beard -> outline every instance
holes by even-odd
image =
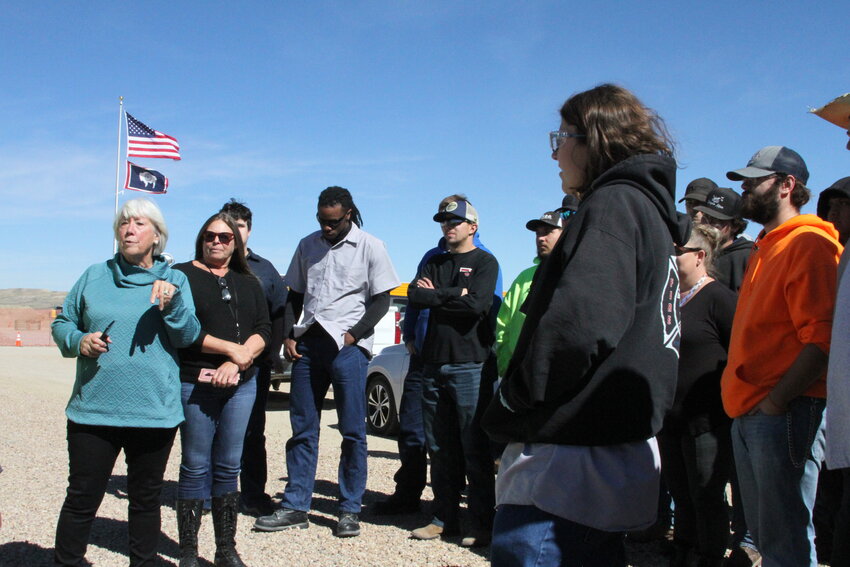
[[[743,196],[741,208],[741,213],[742,217],[763,225],[771,221],[777,217],[779,210],[779,189],[781,185],[781,180],[775,180],[771,187],[761,194],[757,194],[750,192],[746,192]]]

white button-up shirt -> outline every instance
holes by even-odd
[[[343,347],[345,333],[361,320],[372,297],[397,287],[400,283],[383,242],[352,223],[351,229],[341,241],[333,245],[324,238],[321,231],[314,232],[300,241],[286,274],[285,281],[291,290],[304,294],[304,307],[302,321],[294,327],[294,335],[297,339],[314,323],[318,323],[336,342],[339,349]],[[371,353],[374,340],[372,333],[358,340],[357,344]]]

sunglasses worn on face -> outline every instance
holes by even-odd
[[[345,220],[348,215],[348,210],[343,216],[337,219],[324,219],[320,217],[318,213],[317,213],[316,217],[321,227],[322,226],[326,226],[332,229],[336,228]]]
[[[693,252],[697,252],[701,250],[700,248],[690,247],[679,246],[677,245],[674,252],[676,256],[680,256],[684,254]]]
[[[549,135],[551,151],[553,152],[557,152],[560,146],[566,139],[571,138],[583,138],[587,137],[583,134],[576,134],[563,131],[551,131]]]
[[[450,220],[446,220],[440,221],[440,225],[443,227],[453,228],[458,226],[468,221],[464,219],[452,219]]]
[[[210,231],[205,231],[203,236],[205,243],[213,243],[217,238],[222,245],[227,246],[234,238],[234,233],[224,232],[218,233]]]
[[[221,291],[221,298],[225,303],[229,303],[232,299],[230,291],[227,282],[224,277],[218,277],[218,281]]]

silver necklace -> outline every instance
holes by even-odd
[[[687,303],[700,288],[703,284],[707,277],[707,274],[704,274],[696,283],[684,296],[680,297],[679,306],[681,307]]]

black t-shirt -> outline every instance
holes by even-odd
[[[223,301],[219,278],[207,270],[197,267],[189,262],[174,265],[174,269],[179,270],[186,274],[192,294],[197,316],[201,325],[201,332],[197,340],[190,347],[180,350],[181,382],[196,382],[201,369],[217,368],[229,359],[225,356],[200,352],[204,336],[209,335],[219,339],[242,344],[252,335],[259,334],[268,344],[270,335],[270,325],[267,303],[259,280],[251,274],[241,274],[230,270],[224,277],[231,295],[230,303]]]
[[[431,257],[416,278],[429,278],[436,289],[425,289],[411,285],[407,291],[413,306],[422,309],[430,309],[427,334],[422,348],[422,360],[427,363],[483,362],[487,358],[494,339],[494,331],[489,323],[488,315],[491,308],[499,269],[497,259],[492,255],[478,247],[468,252],[440,254]],[[463,288],[467,290],[467,294],[461,296]]]
[[[726,287],[722,282],[716,280],[709,283],[681,307],[681,318],[682,330],[677,388],[674,404],[667,417],[664,427],[665,431],[687,431],[694,436],[729,424],[730,420],[723,410],[720,389],[720,380],[726,364],[728,348],[737,299],[737,294]]]

